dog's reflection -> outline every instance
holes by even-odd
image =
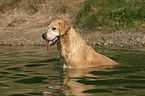
[[[89,72],[96,71],[106,71],[104,67],[97,67],[99,68],[95,68],[81,69],[65,69],[65,76],[62,86],[60,86],[60,88],[63,92],[65,95],[70,96],[80,96],[95,95],[92,93],[91,95],[91,92],[85,92],[86,90],[90,90],[98,88],[97,86],[92,84],[92,85],[81,83],[77,82],[80,80],[83,81],[84,78],[85,80],[88,79],[87,81],[91,81],[96,80],[97,77],[97,80],[100,80],[99,77],[100,79],[100,76],[94,75]]]

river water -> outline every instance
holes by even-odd
[[[114,66],[105,66],[93,68],[83,69],[63,69],[59,68],[59,64],[56,58],[57,52],[56,48],[50,48],[47,52],[43,46],[0,46],[0,96],[145,96],[145,50],[121,49],[95,48],[97,52],[105,55],[120,63],[120,65]]]

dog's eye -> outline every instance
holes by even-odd
[[[52,30],[56,30],[55,26],[54,28],[53,26]]]

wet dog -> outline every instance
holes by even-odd
[[[57,44],[58,49],[59,51],[60,65],[64,68],[83,68],[99,66],[113,65],[117,65],[118,63],[105,56],[98,53],[94,51],[94,49],[88,45],[87,45],[86,41],[81,38],[80,34],[76,32],[72,26],[67,22],[63,20],[57,19],[53,21],[52,21],[48,28],[48,32],[43,34],[42,36],[44,40],[48,41],[46,45],[46,51],[52,45]]]

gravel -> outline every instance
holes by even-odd
[[[144,31],[138,32],[126,32],[121,31],[117,32],[104,34],[94,34],[96,33],[90,34],[83,34],[82,37],[86,40],[89,45],[94,46],[104,46],[121,47],[145,47],[145,33]],[[42,34],[46,32],[46,29],[42,28],[37,30],[32,30],[31,32],[26,30],[21,30],[23,31],[18,30],[8,29],[4,31],[0,31],[0,45],[45,45],[46,41],[43,40],[41,36]]]

